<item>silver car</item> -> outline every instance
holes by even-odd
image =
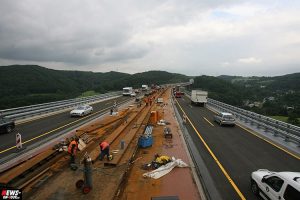
[[[228,125],[235,126],[235,120],[234,116],[230,113],[228,113],[222,112],[214,116],[214,121],[218,123],[222,126],[223,125]]]
[[[92,113],[93,109],[92,106],[86,105],[82,105],[80,106],[79,106],[75,109],[70,112],[71,117],[76,116],[82,116],[87,115],[91,113]]]

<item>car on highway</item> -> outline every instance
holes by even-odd
[[[233,115],[234,114],[223,112],[222,112],[218,113],[218,114],[214,116],[214,121],[218,123],[222,126],[223,125],[228,125],[235,126],[235,119]]]
[[[136,93],[131,93],[130,96],[132,97],[136,97]]]
[[[266,169],[260,169],[251,173],[251,190],[255,195],[260,196],[265,199],[278,200],[278,199],[283,200],[300,200],[300,172],[273,172]]]
[[[0,133],[9,133],[13,132],[13,131],[15,127],[15,121],[14,121],[10,119],[1,117],[0,120]]]
[[[92,106],[86,105],[82,105],[80,106],[79,106],[70,112],[71,117],[80,116],[88,115],[88,114],[92,113],[93,109]]]

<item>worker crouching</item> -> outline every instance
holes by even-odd
[[[101,142],[99,146],[100,146],[100,152],[101,150],[100,154],[99,159],[100,160],[102,161],[105,156],[107,156],[107,160],[111,160],[112,158],[112,156],[110,156],[109,151],[109,143],[105,141]]]

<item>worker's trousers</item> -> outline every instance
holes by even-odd
[[[103,151],[102,149],[99,157],[99,160],[103,160],[103,159],[106,155],[108,160],[109,154],[109,147],[106,147]]]
[[[75,164],[75,155],[71,154],[70,155],[70,164]]]

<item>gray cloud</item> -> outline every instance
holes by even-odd
[[[299,43],[300,23],[298,11],[300,7],[300,3],[293,1],[249,1],[209,0],[205,1],[191,0],[187,1],[177,0],[172,1],[164,0],[143,1],[135,0],[118,1],[100,0],[81,1],[77,0],[62,1],[56,0],[27,0],[19,1],[3,0],[0,6],[0,65],[11,64],[37,64],[51,68],[102,71],[117,70],[132,73],[155,69],[165,70],[193,75],[202,74],[216,75],[223,74],[256,75],[278,75],[278,73],[290,73],[299,71],[300,51]]]

